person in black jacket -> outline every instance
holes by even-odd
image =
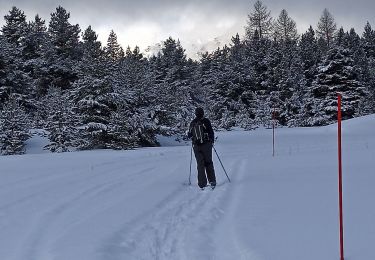
[[[198,186],[202,189],[207,186],[207,179],[210,184],[212,189],[216,187],[216,179],[214,167],[212,159],[212,151],[214,140],[214,132],[212,128],[211,123],[208,119],[204,117],[204,110],[198,106],[195,111],[196,118],[191,122],[188,133],[188,137],[192,139],[194,152],[197,163],[198,177]]]

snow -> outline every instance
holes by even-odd
[[[31,129],[30,132],[31,136],[32,137],[27,140],[25,146],[27,155],[28,154],[34,154],[47,153],[51,152],[49,150],[45,150],[44,147],[50,143],[49,139],[48,138],[48,131],[43,130],[39,129]]]
[[[217,150],[232,181],[228,183],[219,163],[215,157],[218,186],[215,190],[200,191],[195,184],[196,171],[193,159],[193,186],[186,185],[189,175],[190,145],[169,146],[122,151],[102,150],[56,154],[31,152],[22,156],[0,156],[0,259],[13,260],[36,259],[40,260],[153,259],[205,259],[294,260],[339,259],[337,173],[337,146],[336,125],[316,128],[284,128],[276,130],[276,156],[272,157],[272,130],[218,132]],[[354,260],[375,259],[375,253],[372,249],[375,238],[375,207],[371,206],[375,194],[374,184],[375,140],[375,115],[343,121],[343,148],[345,251],[346,259]]]
[[[175,135],[169,136],[157,135],[157,139],[158,143],[162,146],[183,146],[190,145],[188,141],[182,140],[181,139],[181,138]]]

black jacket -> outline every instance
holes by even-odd
[[[208,134],[208,135],[210,142],[214,142],[214,138],[215,138],[213,129],[210,120],[206,118],[201,119],[199,118],[195,118],[190,124],[189,130],[188,133],[188,138],[191,138],[192,136],[192,130],[194,126],[194,125],[198,120],[202,120],[202,122]]]

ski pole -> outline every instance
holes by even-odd
[[[214,150],[216,154],[223,169],[226,175],[226,177],[227,177],[229,182],[231,182],[231,181],[226,171],[220,158],[217,152],[215,147],[213,145]]]
[[[191,171],[192,163],[192,159],[193,145],[191,147],[191,153],[190,164],[190,168],[189,179],[188,182],[190,186],[191,184]]]

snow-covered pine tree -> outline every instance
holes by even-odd
[[[254,92],[253,96],[254,98],[254,103],[256,114],[254,120],[254,124],[259,127],[262,126],[268,126],[271,119],[271,114],[272,104],[270,104],[270,97],[269,80],[270,82],[269,73],[271,72],[271,68],[269,67],[271,58],[270,51],[272,43],[269,39],[264,38],[260,38],[257,30],[255,30],[254,34],[251,39],[246,39],[245,41],[246,57],[245,61],[246,67],[251,68],[252,88]]]
[[[371,113],[375,113],[375,59],[371,59],[371,57],[368,61],[368,69],[369,67],[368,74],[368,89],[369,87],[368,93],[369,91],[368,99],[368,103],[369,109],[365,112]]]
[[[128,46],[125,57],[121,60],[119,64],[119,68],[115,76],[115,80],[119,86],[123,89],[139,92],[141,87],[147,65],[147,61],[140,52],[140,48],[136,46],[132,52]],[[138,93],[141,94],[143,93]]]
[[[369,70],[372,70],[368,66],[368,62],[364,48],[361,45],[361,41],[360,36],[356,33],[354,28],[351,28],[349,32],[346,33],[345,38],[346,38],[345,42],[345,46],[349,49],[354,62],[354,65],[358,74],[358,80],[362,82],[365,89],[365,93],[360,101],[359,110],[356,115],[357,116],[363,115],[371,113],[369,95],[370,90],[369,77]]]
[[[235,125],[246,129],[253,129],[257,127],[254,122],[256,111],[254,90],[255,81],[254,76],[255,74],[253,69],[251,66],[247,66],[247,61],[245,43],[241,41],[238,34],[234,37],[232,37],[232,42],[230,47],[229,58],[229,67],[232,80],[232,89],[228,90],[229,95],[234,101],[238,103],[238,110],[235,116]]]
[[[282,75],[282,71],[283,49],[284,43],[279,42],[274,39],[266,50],[266,54],[263,63],[263,78],[261,82],[261,87],[259,91],[258,89],[257,95],[260,99],[262,103],[258,111],[261,109],[266,109],[259,114],[265,117],[263,118],[257,118],[262,120],[264,126],[269,127],[271,123],[272,119],[272,112],[269,112],[274,110],[281,111],[284,97],[281,95],[289,96],[285,93],[290,91],[287,89],[283,89],[284,93],[282,93],[279,87],[279,82],[281,82]]]
[[[208,106],[204,106],[209,103],[208,94],[209,90],[211,89],[214,84],[214,79],[212,76],[213,71],[212,70],[212,55],[207,52],[201,54],[200,61],[195,72],[195,82],[192,89],[192,98],[196,104],[204,108],[207,113],[209,114]]]
[[[125,55],[123,49],[119,43],[118,42],[116,33],[112,30],[111,31],[107,40],[107,44],[104,49],[105,57],[109,60],[115,62],[119,62],[124,56]]]
[[[70,14],[67,10],[60,6],[58,6],[55,12],[51,14],[51,17],[48,30],[50,36],[53,44],[58,55],[62,55],[64,57],[69,57],[73,59],[79,58],[79,47],[78,49],[79,41],[79,37],[80,29],[78,24],[73,25],[69,22]]]
[[[5,22],[5,23],[2,28],[3,35],[7,38],[8,41],[16,46],[20,46],[24,36],[25,36],[27,29],[26,15],[25,15],[23,11],[14,6],[13,6],[11,10],[10,9],[9,14],[4,16]]]
[[[370,23],[368,22],[367,22],[364,28],[364,31],[362,35],[361,41],[361,45],[363,48],[366,54],[367,58],[374,58],[375,60],[375,32],[372,28]]]
[[[113,30],[111,30],[110,34],[107,41],[107,45],[103,48],[103,55],[104,59],[102,61],[100,65],[101,70],[101,74],[103,74],[110,79],[112,86],[116,85],[117,79],[119,73],[119,69],[120,63],[124,57],[124,53],[123,49],[117,40],[117,36]],[[96,78],[98,76],[92,75]]]
[[[33,21],[29,21],[26,33],[21,42],[20,52],[21,52],[23,62],[22,69],[30,78],[30,90],[28,93],[27,110],[31,117],[42,119],[38,113],[39,108],[41,105],[43,97],[46,92],[47,87],[44,85],[47,78],[46,75],[46,64],[44,58],[47,49],[50,44],[45,23],[37,14]],[[33,124],[35,127],[39,123]]]
[[[70,14],[62,7],[60,6],[56,8],[56,12],[52,13],[48,28],[48,32],[52,46],[47,49],[44,54],[44,59],[46,62],[45,75],[47,79],[43,85],[46,89],[42,90],[46,93],[48,87],[52,85],[60,88],[63,90],[70,89],[73,83],[78,79],[77,72],[75,69],[78,60],[80,60],[82,55],[79,43],[79,37],[80,29],[78,24],[73,25],[69,22]]]
[[[108,133],[111,137],[111,143],[108,144],[108,148],[110,148],[119,150],[124,149],[130,149],[138,147],[140,142],[138,135],[138,129],[133,127],[134,122],[135,124],[134,116],[131,115],[131,111],[123,106],[118,106],[116,111],[112,111],[109,123]]]
[[[368,105],[366,113],[375,113],[375,32],[372,28],[369,22],[367,22],[361,39],[361,44],[362,48],[366,55],[366,63],[367,65],[364,71],[365,79],[368,84],[368,89],[369,95],[366,102]]]
[[[101,79],[95,78],[91,76],[87,76],[75,82],[75,86],[74,101],[77,105],[77,113],[80,115],[82,124],[81,129],[81,135],[83,143],[77,148],[82,149],[92,149],[109,148],[109,145],[112,141],[108,134],[108,130],[111,113],[115,109],[113,87],[113,82],[108,76]]]
[[[334,46],[328,53],[325,59],[320,65],[318,69],[318,74],[312,86],[312,94],[314,98],[313,111],[314,115],[310,122],[311,125],[325,125],[334,122],[337,118],[337,92],[341,93],[343,97],[342,112],[343,119],[351,118],[359,115],[359,103],[361,99],[365,94],[365,88],[363,82],[360,81],[358,68],[354,63],[350,50],[341,46]]]
[[[72,110],[73,107],[72,102],[65,92],[64,94],[61,89],[52,86],[49,90],[44,100],[44,104],[46,108],[47,115],[46,124],[46,129],[49,133],[48,137],[51,142],[43,148],[54,152],[66,152],[72,150],[75,145],[75,141],[77,133],[77,129],[76,129],[74,124],[75,122],[74,118],[75,116]]]
[[[278,120],[281,125],[297,126],[303,123],[301,117],[303,113],[304,101],[304,94],[306,86],[306,82],[303,69],[303,63],[299,55],[299,50],[296,42],[289,41],[283,44],[281,48],[282,57],[280,62],[276,69],[279,70],[279,80],[277,84],[277,90],[280,104],[277,105],[278,111]]]
[[[27,60],[31,60],[31,65],[38,63],[42,62],[37,58],[42,58],[43,47],[48,39],[47,28],[45,24],[45,20],[41,19],[37,14],[33,21],[29,22],[27,29],[26,35],[22,42],[23,48],[22,52],[23,58]],[[34,72],[31,66],[31,72]]]
[[[7,41],[7,39],[2,35],[0,35],[0,102],[0,108],[2,103],[2,102],[6,102],[10,94],[13,94],[17,100],[22,101],[22,105],[26,108],[30,108],[30,93],[32,93],[31,84],[32,81],[29,76],[28,73],[23,70],[23,62],[21,52],[21,48]]]
[[[306,88],[307,88],[305,92],[309,92],[308,88],[310,88],[312,83],[315,78],[317,71],[317,66],[321,60],[322,54],[320,51],[317,40],[315,36],[315,33],[311,25],[308,30],[303,34],[302,33],[301,39],[299,43],[299,48],[300,52],[297,56],[301,57],[301,61],[303,65],[304,72],[304,76],[306,80]]]
[[[235,88],[231,80],[231,76],[232,71],[230,61],[230,50],[226,45],[222,49],[218,48],[212,55],[211,68],[212,73],[211,76],[213,79],[213,84],[210,89],[207,89],[208,99],[207,106],[211,115],[210,119],[214,125],[219,128],[229,129],[236,124],[235,120],[235,116],[238,112],[239,106],[238,102],[235,102],[233,98],[238,97],[235,92]]]
[[[124,149],[139,146],[154,146],[157,144],[156,139],[157,128],[153,126],[152,118],[156,104],[160,102],[157,91],[153,88],[154,84],[151,69],[147,61],[140,52],[139,47],[135,47],[132,52],[128,46],[125,57],[119,62],[119,69],[114,76],[114,86],[116,110],[112,112],[111,121],[111,128],[110,132],[114,137],[118,144],[114,144],[119,149]]]
[[[14,53],[13,54],[14,51],[10,44],[4,36],[0,34],[0,110],[5,102],[7,101],[9,94],[10,90],[9,89],[8,75],[10,72],[11,57],[13,57]]]
[[[0,112],[0,155],[6,155],[23,154],[25,151],[25,142],[29,137],[29,122],[28,117],[23,108],[19,104],[19,102],[16,97],[17,96],[11,95],[8,101],[3,105],[3,108]]]
[[[127,102],[132,102],[132,100],[123,100],[123,104],[117,104],[117,109],[111,113],[108,133],[111,137],[111,143],[109,144],[109,148],[116,149],[130,149],[141,146],[157,146],[159,145],[156,139],[157,126],[151,119],[150,108],[136,106],[135,105]]]
[[[334,42],[335,44],[336,45],[348,48],[348,44],[346,35],[344,30],[343,27],[340,27],[335,36]]]
[[[98,36],[94,30],[89,26],[82,35],[83,42],[81,48],[83,54],[82,59],[78,62],[77,69],[77,73],[80,79],[88,76],[100,78],[108,76],[108,72],[106,68],[106,64],[104,58],[104,53],[101,46],[101,42],[98,40]]]
[[[191,78],[193,74],[193,70],[186,59],[186,54],[179,41],[170,37],[163,42],[163,46],[161,52],[157,57],[159,65],[157,68],[156,66],[157,74],[155,83],[158,90],[158,99],[161,110],[158,111],[157,120],[165,134],[172,134],[176,132],[180,132],[183,128],[187,128],[189,123],[189,116],[194,109],[192,103],[190,93]]]

